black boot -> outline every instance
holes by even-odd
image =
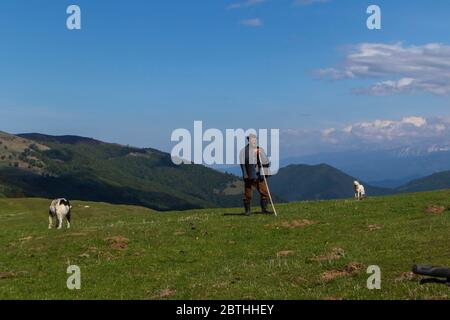
[[[245,201],[244,203],[245,209],[245,214],[246,216],[250,216],[252,215],[251,210],[251,203]]]
[[[273,214],[272,212],[268,210],[268,200],[264,199],[265,200],[261,200],[261,205],[262,213],[265,214]]]

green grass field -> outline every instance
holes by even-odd
[[[347,200],[316,202],[293,203],[278,206],[279,217],[256,215],[249,217],[240,215],[242,209],[219,209],[164,213],[159,213],[138,207],[116,206],[100,203],[74,202],[72,230],[47,230],[48,199],[0,199],[0,299],[449,299],[450,287],[439,284],[419,285],[419,280],[409,273],[414,262],[450,266],[450,214],[448,210],[438,214],[426,213],[427,205],[450,207],[450,191],[435,192],[374,198],[361,202]],[[382,289],[370,291],[366,287],[368,265],[378,265],[382,271]],[[78,265],[81,269],[82,290],[69,291],[66,286],[68,265]]]

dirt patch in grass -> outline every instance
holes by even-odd
[[[294,254],[294,251],[287,250],[285,251],[281,251],[277,253],[277,257],[286,257],[291,255]]]
[[[349,264],[343,268],[339,270],[336,270],[328,271],[322,274],[321,279],[321,280],[326,282],[331,281],[337,278],[351,275],[359,272],[364,269],[364,265],[357,263],[354,262]]]
[[[440,215],[444,213],[447,209],[445,206],[435,205],[428,205],[426,209],[425,208],[425,213],[432,215]]]
[[[360,263],[352,262],[353,263],[349,263],[345,268],[346,271],[351,274],[352,273],[358,272],[364,269],[365,269],[365,267],[364,265]]]
[[[336,260],[340,259],[345,256],[345,251],[341,248],[333,248],[331,252],[327,253],[327,254],[312,258],[311,260],[319,262],[330,261]]]
[[[104,239],[109,242],[111,248],[114,249],[119,250],[123,250],[128,248],[129,239],[122,236],[113,236],[115,237],[111,237]]]
[[[304,219],[305,220],[294,220],[290,222],[289,221],[285,221],[281,222],[280,227],[285,228],[293,229],[296,228],[300,228],[312,225],[318,224],[318,222]]]
[[[4,279],[13,278],[17,276],[15,273],[9,272],[0,272],[0,279]]]
[[[419,275],[417,275],[412,272],[403,272],[396,278],[395,279],[396,282],[407,281],[419,281],[424,278],[423,277]]]
[[[176,292],[176,290],[172,290],[169,288],[167,288],[163,290],[159,293],[159,298],[163,299],[166,298],[167,298],[175,294]]]
[[[369,231],[373,231],[380,230],[382,227],[378,225],[374,224],[370,224],[372,225],[368,225],[368,227]]]
[[[321,279],[321,280],[326,282],[331,281],[339,277],[347,276],[348,274],[348,273],[344,271],[334,270],[332,271],[328,271],[322,274]]]

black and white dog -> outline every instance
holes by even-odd
[[[71,225],[70,226],[71,216],[71,211],[72,207],[69,201],[63,198],[59,199],[53,200],[49,208],[49,224],[48,229],[52,229],[53,222],[53,218],[56,218],[56,221],[55,228],[60,229],[62,228],[64,218],[66,218],[67,222],[67,228],[69,229]]]

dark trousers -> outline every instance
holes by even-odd
[[[264,181],[260,181],[260,179],[254,180],[245,179],[244,181],[245,185],[244,198],[244,202],[250,204],[252,200],[253,188],[254,188],[259,192],[260,196],[261,202],[270,200],[269,199],[269,193],[266,185]]]

